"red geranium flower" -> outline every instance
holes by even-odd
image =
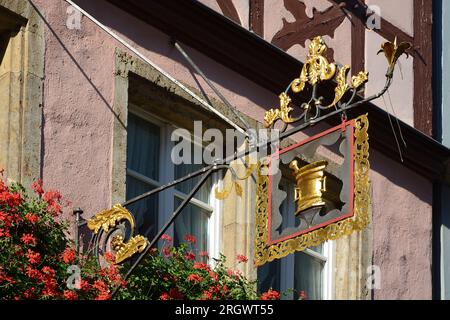
[[[66,248],[62,254],[61,259],[67,264],[69,264],[73,262],[76,258],[76,251],[70,248]]]
[[[198,283],[202,281],[203,279],[203,278],[196,274],[190,274],[187,278],[187,280],[193,282]]]
[[[109,290],[105,283],[101,280],[98,280],[94,282],[93,288],[99,291],[99,295],[94,299],[96,300],[108,300],[110,299],[110,295]]]
[[[77,294],[73,291],[69,290],[65,290],[63,294],[63,295],[66,300],[77,300],[78,298]]]
[[[0,228],[0,237],[10,238],[8,237],[10,237],[10,233],[9,229],[5,228]]]
[[[246,263],[248,260],[248,258],[244,255],[238,254],[236,258],[239,263]]]
[[[200,258],[201,257],[209,258],[209,255],[207,251],[200,251],[199,254]]]
[[[307,296],[305,292],[305,290],[304,292],[303,290],[299,292],[299,299],[302,300],[307,300]]]
[[[210,276],[214,282],[217,282],[219,277],[217,273],[211,270],[210,269],[209,274]]]
[[[105,291],[107,290],[107,286],[106,285],[102,280],[96,280],[94,283],[93,288],[99,291]]]
[[[41,259],[41,257],[40,253],[34,251],[30,249],[29,248],[26,254],[26,255],[31,265],[32,264],[39,264]]]
[[[204,291],[202,297],[203,300],[212,300],[213,298],[213,297],[212,293],[208,291]]]
[[[274,290],[270,289],[269,290],[261,295],[261,300],[279,300],[280,298],[280,293]]]
[[[193,267],[195,268],[193,269],[206,270],[204,271],[209,271],[210,269],[209,265],[206,264],[201,262],[195,262]]]
[[[23,296],[27,299],[33,299],[35,295],[34,296],[35,291],[35,287],[32,287],[28,289],[23,293]]]
[[[45,201],[50,204],[50,203],[57,202],[61,201],[62,196],[61,196],[60,192],[54,190],[50,190],[46,192],[45,193],[43,197],[44,201]]]
[[[196,257],[194,253],[191,251],[185,253],[185,258],[188,260],[195,260],[195,256]]]
[[[30,266],[28,266],[26,270],[26,274],[29,278],[34,279],[40,279],[42,275],[41,274],[39,271]]]
[[[114,263],[116,258],[114,254],[110,252],[106,252],[104,255],[105,260],[110,263]]]
[[[55,270],[47,266],[45,266],[40,270],[50,278],[53,278],[54,277],[56,273]]]
[[[162,293],[160,297],[158,298],[161,300],[170,300],[171,297],[170,296],[168,293]]]
[[[164,233],[161,237],[162,240],[170,242],[173,240],[172,237],[168,236],[170,235],[165,234]]]
[[[85,292],[89,290],[91,286],[90,286],[89,282],[85,280],[81,280],[80,283],[80,289]]]
[[[22,243],[26,244],[24,245],[28,245],[35,246],[36,244],[36,238],[31,234],[23,234],[21,238],[20,238]]]
[[[0,193],[0,203],[2,202],[10,207],[16,207],[21,204],[22,199],[21,195],[18,193],[11,193],[7,191],[4,191]]]
[[[169,247],[164,247],[162,251],[165,257],[166,257],[170,256],[171,252],[171,248]]]
[[[105,292],[100,292],[100,294],[94,299],[97,300],[109,300],[111,297],[109,293],[110,292],[103,291]]]
[[[37,215],[31,213],[27,213],[25,217],[25,219],[26,221],[31,223],[32,224],[36,224],[34,223],[38,222],[39,218]]]
[[[185,234],[184,240],[185,240],[190,243],[193,244],[197,243],[195,242],[197,241],[195,236],[191,234],[187,234],[186,236]]]
[[[43,188],[42,184],[43,186],[43,181],[40,179],[32,183],[32,188],[37,194],[42,195],[44,192]]]
[[[61,199],[61,194],[57,191],[51,190],[44,193],[43,197],[44,201],[46,201],[48,205],[47,208],[50,213],[51,213],[55,216],[62,212],[62,209],[59,203],[60,203]]]

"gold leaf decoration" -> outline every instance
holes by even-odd
[[[280,110],[278,109],[271,109],[265,112],[264,121],[265,122],[264,124],[266,128],[270,127],[275,121],[279,119],[279,114]]]
[[[109,228],[115,226],[119,221],[123,220],[127,220],[130,224],[133,231],[135,224],[134,219],[131,213],[125,208],[119,204],[116,204],[110,209],[102,211],[97,214],[92,218],[88,220],[87,224],[88,228],[97,234],[102,227],[104,232],[108,232]]]
[[[239,183],[235,181],[234,184],[235,190],[237,195],[241,197],[242,197],[243,193],[243,190]]]
[[[116,204],[111,209],[102,211],[97,214],[92,218],[88,220],[87,227],[95,233],[96,235],[101,229],[106,233],[112,228],[116,227],[118,223],[124,220],[129,222],[130,224],[132,234],[133,234],[135,226],[134,218],[130,211],[129,211],[120,204]],[[147,245],[147,239],[140,235],[132,237],[125,243],[122,235],[115,235],[111,241],[111,247],[116,253],[116,258],[115,263],[118,264],[126,260],[136,253],[144,250]]]
[[[386,58],[388,62],[389,66],[387,74],[391,76],[394,70],[395,65],[400,56],[404,54],[408,57],[409,55],[407,51],[412,47],[411,43],[407,42],[401,42],[401,43],[397,45],[397,37],[395,37],[394,42],[384,42],[381,46],[381,50],[378,51],[378,54],[382,52],[384,52]]]
[[[335,89],[335,96],[333,102],[329,105],[325,107],[328,108],[332,107],[338,103],[342,98],[348,89],[349,87],[346,82],[347,74],[350,68],[348,65],[344,65],[343,67],[339,69],[336,79],[337,85]]]
[[[336,67],[335,63],[329,63],[327,59],[323,55],[328,48],[320,36],[316,36],[318,37],[313,38],[310,43],[307,57],[300,74],[300,77],[296,79],[292,82],[291,89],[296,93],[301,92],[304,88],[307,81],[312,85],[314,85],[320,81],[329,80],[335,75]]]
[[[279,116],[283,122],[288,123],[290,123],[294,121],[294,119],[290,118],[289,114],[293,109],[294,108],[290,107],[291,101],[291,99],[285,92],[281,93],[279,97],[280,101],[280,109]]]
[[[111,245],[116,252],[115,260],[115,264],[119,264],[130,258],[135,254],[139,252],[140,254],[147,247],[148,243],[146,238],[140,235],[135,236],[133,237],[125,243],[123,242],[123,238],[121,235],[117,235],[112,239]]]
[[[291,88],[294,93],[298,93],[304,90],[306,84],[308,83],[313,86],[321,82],[335,78],[337,84],[333,101],[328,105],[320,108],[330,108],[337,105],[342,99],[350,87],[347,83],[347,75],[350,68],[348,65],[338,68],[335,63],[330,63],[324,55],[328,47],[319,35],[311,40],[309,47],[307,56],[299,77],[293,80],[291,84]],[[280,105],[278,109],[273,108],[267,111],[264,117],[265,127],[270,128],[276,121],[281,120],[286,124],[292,123],[298,121],[301,117],[297,119],[290,117],[293,110],[291,102],[291,98],[284,92],[279,95],[280,101]],[[351,82],[352,88],[356,89],[368,81],[368,73],[364,71],[360,71],[357,75],[352,77]],[[313,97],[310,102],[303,104],[304,111],[307,111],[313,104],[320,107],[322,103],[322,97]]]
[[[285,123],[291,123],[296,120],[292,118],[291,119],[290,114],[293,109],[290,105],[291,103],[291,98],[284,92],[279,95],[280,105],[279,109],[271,109],[265,113],[265,118],[264,116],[265,123],[265,127],[269,127],[275,122],[279,119],[280,119]]]
[[[214,189],[216,199],[221,200],[228,198],[233,188],[238,196],[243,196],[243,191],[242,187],[237,181],[233,181],[231,171],[229,170],[226,175],[224,179],[224,186],[221,192],[216,185],[215,190]],[[237,175],[237,172],[234,176],[239,180],[246,180],[254,171],[257,167],[257,164],[250,161],[250,156],[247,155],[244,159],[245,173],[241,176]]]
[[[216,185],[214,192],[215,190],[215,198],[218,200],[222,200],[226,199],[230,195],[232,187],[232,185],[225,185],[222,191],[219,191],[218,187]]]
[[[360,71],[357,75],[352,76],[351,83],[352,88],[356,90],[357,89],[362,85],[368,81],[368,72],[364,71]]]

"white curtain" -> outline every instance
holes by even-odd
[[[160,132],[159,127],[132,114],[129,113],[127,135],[127,168],[131,169],[147,177],[158,181],[159,177]],[[136,226],[139,232],[149,237],[155,236],[156,232],[158,212],[158,196],[153,196],[143,200],[139,201],[128,208],[134,214],[136,221]],[[126,198],[130,199],[154,188],[154,186],[127,175],[126,184]]]
[[[208,213],[204,210],[189,203],[183,210],[177,218],[174,225],[174,244],[177,245],[184,242],[184,237],[189,234],[194,235],[197,241],[193,247],[197,252],[201,250],[206,252],[207,246],[207,233]],[[175,201],[175,207],[179,206],[183,200],[177,199]]]
[[[322,263],[318,260],[304,253],[295,253],[294,281],[294,287],[297,293],[301,291],[305,292],[308,300],[322,300],[322,277],[323,267]]]
[[[159,181],[159,167],[160,145],[160,128],[157,126],[145,120],[130,113],[128,118],[127,141],[127,167],[141,174],[154,180]]]
[[[175,246],[183,242],[186,235],[191,234],[197,238],[197,242],[195,246],[195,250],[206,250],[207,246],[207,225],[210,212],[207,211],[193,204],[188,204],[179,215],[174,224]],[[202,168],[205,164],[181,164],[175,166],[175,180]],[[212,178],[210,177],[203,185],[199,191],[193,197],[208,205],[209,201],[212,185]],[[182,192],[186,195],[190,193],[201,178],[201,175],[192,179],[186,181],[176,186],[177,190]],[[174,210],[181,204],[182,200],[179,198],[175,198],[174,203]]]

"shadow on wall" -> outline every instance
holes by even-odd
[[[385,156],[379,152],[371,148],[369,158],[371,169],[379,174],[391,182],[395,185],[400,187],[415,195],[419,199],[424,202],[432,205],[433,191],[433,183],[424,177],[407,168],[403,165]]]
[[[43,21],[48,29],[64,50],[77,68],[89,84],[94,90],[98,96],[111,112],[122,126],[126,128],[125,124],[122,121],[119,116],[114,110],[106,98],[92,81],[90,77],[78,62],[77,60],[64,44],[64,43],[42,13],[31,0],[28,1]]]
[[[96,19],[113,30],[131,40],[135,47],[140,47],[152,53],[166,57],[171,60],[182,65],[191,71],[191,68],[171,43],[170,37],[157,29],[132,16],[104,0],[91,1],[87,0],[75,0],[74,2],[89,13]],[[209,58],[199,53],[195,50],[184,46],[184,49],[210,80],[238,96],[244,97],[257,105],[267,109],[278,104],[278,97],[272,93],[260,87],[244,77]],[[208,87],[204,83],[202,79],[195,79],[199,76],[194,72],[190,72],[197,84],[201,83]],[[177,78],[180,78],[174,74],[176,70],[166,69],[168,73]],[[151,58],[147,53],[147,58]],[[198,90],[202,91],[201,86]]]

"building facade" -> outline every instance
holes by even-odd
[[[237,265],[249,278],[259,280],[262,289],[271,287],[283,291],[292,288],[305,291],[311,299],[426,299],[448,297],[435,292],[448,265],[440,262],[441,242],[436,239],[436,215],[446,215],[436,190],[450,181],[448,173],[449,150],[434,139],[437,128],[433,98],[433,2],[428,0],[314,1],[287,0],[117,1],[74,1],[75,6],[65,0],[0,1],[1,60],[0,73],[0,140],[1,146],[0,163],[8,177],[28,185],[35,179],[42,178],[46,186],[60,190],[71,203],[64,214],[73,221],[72,207],[82,207],[86,219],[98,212],[192,172],[203,165],[174,164],[171,160],[175,129],[183,128],[187,134],[195,132],[195,121],[202,121],[203,131],[210,128],[224,131],[231,127],[215,110],[238,123],[240,117],[256,128],[263,128],[265,111],[277,105],[279,93],[299,74],[311,38],[320,34],[330,48],[329,59],[352,67],[353,72],[368,70],[371,78],[362,94],[368,96],[379,91],[384,86],[385,58],[377,53],[383,41],[409,41],[413,47],[410,57],[402,56],[389,92],[381,98],[350,113],[348,117],[368,113],[370,123],[371,224],[364,230],[256,268],[252,263]],[[242,183],[242,195],[233,193],[223,201],[215,198],[215,189],[223,188],[224,174],[215,174],[196,195],[168,231],[178,244],[188,232],[198,237],[198,250],[207,250],[211,255],[226,254],[230,266],[236,266],[238,253],[253,258],[255,231],[255,181],[249,179]],[[131,206],[140,233],[151,237],[164,225],[177,205],[186,198],[193,185],[192,181]],[[219,91],[238,110],[235,116],[174,46],[175,41],[181,45]],[[299,141],[339,123],[332,120],[294,136],[292,141]],[[200,141],[192,149],[204,147]],[[288,190],[290,181],[281,183]],[[76,6],[82,8],[89,16],[81,13]]]

